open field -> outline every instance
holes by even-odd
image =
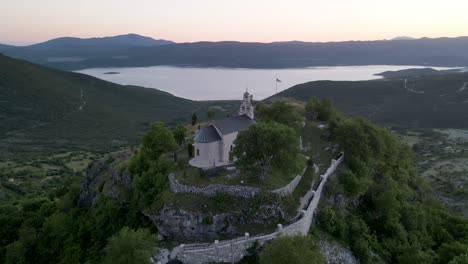
[[[107,154],[96,152],[89,152],[77,151],[75,152],[69,152],[46,156],[28,161],[10,161],[0,162],[0,204],[15,202],[19,200],[40,197],[54,199],[54,197],[64,193],[74,184],[79,184],[89,163],[93,160],[105,157]]]

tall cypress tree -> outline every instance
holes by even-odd
[[[193,113],[192,118],[192,122],[191,123],[193,127],[197,122],[198,120],[198,118],[196,114],[197,113]]]

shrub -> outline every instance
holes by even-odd
[[[325,263],[320,251],[309,236],[283,236],[285,237],[274,238],[269,244],[268,243],[260,254],[259,261],[260,264],[282,264],[286,263],[303,264],[314,264]]]

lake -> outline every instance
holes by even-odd
[[[411,68],[424,68],[430,66],[405,66],[383,65],[372,65],[368,66],[351,66],[317,67],[294,69],[262,69],[208,68],[179,67],[165,66],[118,68],[96,68],[77,71],[105,80],[124,85],[134,85],[157,89],[168,92],[177,96],[195,100],[221,100],[240,99],[246,88],[254,95],[254,99],[259,100],[273,95],[276,91],[276,77],[283,82],[278,83],[278,92],[291,87],[295,85],[311,81],[323,80],[348,81],[377,79],[381,77],[373,75],[386,71],[392,71]],[[431,67],[435,69],[449,69],[441,67]]]

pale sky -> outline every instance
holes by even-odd
[[[35,43],[62,36],[87,37],[98,37],[132,33],[179,42],[236,40],[265,42],[297,40],[308,41],[331,41],[388,39],[398,36],[427,37],[445,37],[468,36],[468,0],[281,0],[91,0],[1,0],[0,11],[0,43],[6,44],[23,45]]]

